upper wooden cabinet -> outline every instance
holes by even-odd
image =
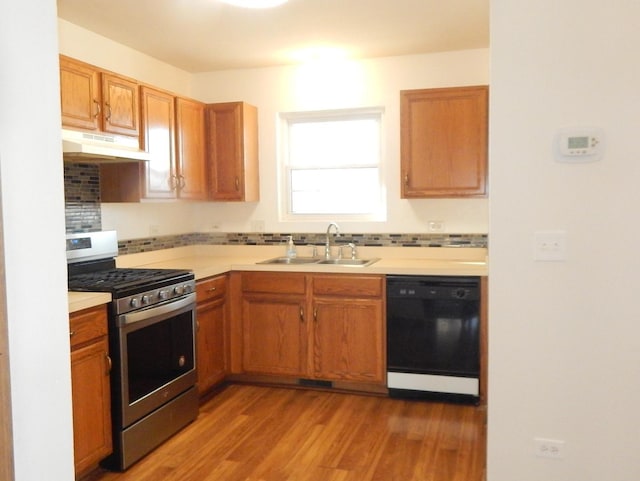
[[[210,104],[206,106],[206,128],[208,168],[210,190],[209,199],[223,201],[242,201],[251,202],[259,200],[258,142],[257,110],[254,106],[241,102]]]
[[[140,165],[143,171],[142,180],[142,198],[174,198],[178,195],[176,190],[177,182],[175,175],[176,168],[175,161],[175,97],[171,94],[144,86],[140,90],[141,106],[141,147],[150,154],[150,160]]]
[[[205,104],[193,100],[177,97],[176,102],[176,167],[174,184],[178,197],[183,199],[202,200],[207,200],[207,191],[205,145]]]
[[[401,91],[401,198],[447,197],[480,197],[486,195],[488,114],[488,87],[484,86],[464,87]]]
[[[91,65],[60,55],[60,82],[62,125],[66,127],[130,136],[139,136],[139,99],[138,84],[133,80],[102,70]]]

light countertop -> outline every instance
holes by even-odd
[[[457,275],[488,276],[487,250],[482,248],[462,248],[364,247],[358,248],[358,257],[366,259],[379,258],[380,260],[366,267],[308,264],[289,265],[259,264],[257,263],[274,257],[285,256],[284,246],[252,246],[203,245],[184,247],[120,256],[116,259],[117,267],[175,268],[193,270],[196,280],[198,280],[232,271],[271,271],[294,272],[406,275]],[[99,293],[69,292],[69,311],[73,312],[111,301],[111,294]],[[311,248],[300,245],[297,254],[301,256],[311,256]]]

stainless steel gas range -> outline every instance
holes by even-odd
[[[102,462],[105,467],[118,470],[126,469],[196,418],[198,414],[198,399],[196,387],[195,336],[196,329],[195,308],[195,282],[193,273],[186,270],[164,269],[124,269],[116,267],[115,258],[118,252],[117,237],[115,231],[69,234],[66,241],[69,291],[110,292],[113,300],[109,305],[109,335],[110,355],[113,361],[111,376],[113,436],[114,453]]]

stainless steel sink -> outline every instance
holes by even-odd
[[[310,257],[278,257],[270,259],[263,261],[257,263],[260,264],[279,264],[290,265],[305,264],[316,263],[320,260],[318,258]]]
[[[278,257],[259,262],[256,264],[267,264],[290,265],[310,264],[342,266],[361,267],[366,267],[378,261],[380,258],[364,259],[323,259],[315,257],[295,257],[291,258],[287,257]]]
[[[349,266],[358,267],[365,267],[377,262],[380,258],[375,258],[371,259],[327,259],[319,261],[318,264],[329,265]]]

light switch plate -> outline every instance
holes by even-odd
[[[539,261],[566,261],[567,249],[566,232],[562,230],[556,230],[554,231],[536,231],[534,234],[534,260]]]

